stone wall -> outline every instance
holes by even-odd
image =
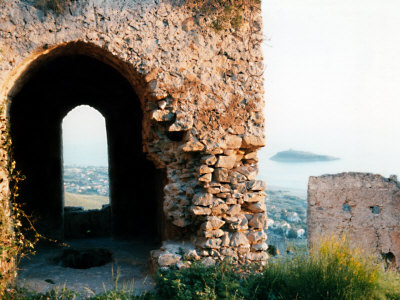
[[[310,177],[308,187],[308,221],[309,239],[313,244],[322,236],[336,235],[340,236],[344,234],[351,239],[352,243],[362,248],[369,253],[375,253],[388,261],[386,262],[400,268],[400,184],[395,177],[385,178],[379,175],[364,173],[343,173],[334,175],[325,175],[317,177]]]
[[[0,99],[6,109],[1,112],[6,115],[10,104],[23,86],[35,75],[35,70],[58,58],[73,55],[89,56],[114,68],[128,80],[138,97],[143,114],[142,125],[142,149],[158,169],[163,169],[167,176],[162,204],[168,230],[162,239],[171,238],[192,241],[195,245],[195,253],[191,252],[197,259],[209,257],[217,261],[229,255],[239,262],[266,261],[266,236],[263,230],[266,224],[264,182],[257,180],[257,150],[265,145],[263,85],[262,26],[260,11],[253,7],[244,11],[244,24],[238,29],[227,29],[217,32],[211,28],[209,18],[167,1],[131,0],[73,1],[64,14],[58,16],[50,12],[46,14],[34,7],[32,1],[4,0],[0,3]],[[3,206],[7,201],[9,179],[5,168],[9,162],[6,150],[1,150],[0,185]],[[156,261],[161,255],[170,254],[165,246],[156,256]],[[2,136],[7,135],[7,124],[1,124]]]

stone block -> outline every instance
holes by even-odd
[[[211,211],[213,215],[219,215],[217,216],[224,214],[228,211],[229,207],[225,203],[221,203],[221,204],[214,206],[211,208]]]
[[[200,258],[200,257],[195,249],[193,249],[188,251],[187,251],[184,256],[184,259],[187,260],[199,260]]]
[[[248,239],[244,233],[240,232],[237,232],[233,234],[232,237],[230,244],[230,246],[235,247],[243,246],[248,245],[249,245],[249,243]]]
[[[201,176],[200,176],[198,180],[202,182],[211,182],[212,178],[212,174],[210,173],[206,173],[208,174],[205,174]]]
[[[230,193],[231,191],[231,189],[229,185],[227,184],[222,184],[220,188],[222,193]]]
[[[265,226],[266,228],[266,223],[267,217],[265,213],[258,213],[253,216],[249,222],[249,226],[258,229],[264,229]]]
[[[162,110],[161,109],[153,111],[151,115],[151,119],[152,119],[159,122],[163,122],[170,121],[174,118],[174,114],[168,110]]]
[[[218,168],[232,169],[235,166],[236,162],[236,156],[233,155],[229,156],[220,155],[218,158],[218,160],[215,166]]]
[[[249,160],[251,160],[258,161],[257,152],[252,152],[248,153],[244,155],[244,159]]]
[[[231,182],[233,184],[237,184],[243,182],[245,182],[247,180],[246,176],[236,171],[231,171],[230,173],[229,182]]]
[[[247,230],[248,228],[248,221],[245,215],[244,214],[240,214],[235,217],[236,221],[230,222],[229,227],[232,230],[236,231],[240,231]]]
[[[264,137],[256,136],[244,136],[241,148],[252,148],[250,149],[256,148],[260,148],[265,146],[265,139]]]
[[[206,230],[213,230],[221,228],[225,223],[221,218],[214,216],[207,217],[207,219],[208,220],[201,225],[201,229]]]
[[[254,213],[262,213],[266,212],[266,206],[265,202],[256,202],[254,203],[249,203],[246,207],[248,210]]]
[[[211,155],[204,156],[202,159],[202,160],[206,165],[210,166],[215,165],[215,164],[217,161],[217,157],[215,155],[211,154]]]
[[[246,183],[243,182],[239,183],[233,184],[233,188],[239,192],[239,193],[243,193],[242,194],[247,192],[247,187]]]
[[[200,260],[200,263],[206,267],[210,267],[215,265],[216,261],[213,258],[209,257],[205,257]]]
[[[204,150],[206,146],[195,138],[191,137],[182,147],[182,150],[185,152],[199,152]]]
[[[219,193],[215,195],[218,197],[221,198],[228,198],[232,195],[229,193]]]
[[[237,200],[235,198],[231,197],[230,197],[226,199],[225,202],[227,205],[233,205],[237,204]]]
[[[226,247],[228,247],[230,244],[230,233],[226,232],[224,232],[224,234],[221,239],[222,241],[221,246]]]
[[[211,209],[207,207],[195,206],[191,206],[190,209],[189,209],[192,214],[197,215],[210,215],[211,213]]]
[[[177,112],[176,115],[176,119],[174,123],[168,128],[168,131],[174,132],[175,131],[186,131],[192,128],[193,126],[193,116],[187,113],[181,112]]]
[[[221,252],[222,255],[228,256],[235,260],[239,259],[238,258],[237,253],[234,249],[230,248],[224,248],[226,249],[222,249]]]
[[[245,196],[244,202],[263,202],[265,201],[266,193],[262,191],[258,192],[250,193],[247,193]]]
[[[237,168],[234,170],[240,173],[245,176],[248,180],[253,180],[257,177],[258,171],[257,167],[251,166],[242,166]]]
[[[268,247],[267,243],[263,242],[265,243],[260,243],[252,244],[251,246],[251,250],[256,251],[265,251],[269,248]]]
[[[209,206],[213,205],[214,201],[214,197],[212,194],[208,193],[199,193],[194,195],[192,200],[192,204],[196,205],[205,206]]]
[[[265,191],[266,189],[266,185],[265,181],[259,180],[252,180],[248,182],[247,183],[247,189],[253,191]]]
[[[212,173],[214,170],[215,169],[207,166],[209,165],[202,165],[201,167],[200,165],[199,172],[201,175],[204,174]]]
[[[229,149],[238,149],[240,148],[242,143],[242,139],[240,136],[234,135],[227,135],[226,137],[225,135],[225,139],[226,147]]]
[[[255,243],[261,243],[266,241],[267,240],[267,236],[264,231],[253,231],[248,233],[247,237],[250,242],[250,243],[254,244]]]
[[[241,213],[241,205],[235,204],[237,205],[232,205],[227,212],[227,215],[231,216],[235,216]]]
[[[196,246],[199,246],[200,248],[207,249],[219,249],[222,242],[222,240],[218,238],[209,239],[205,238],[198,238],[197,243],[196,241]]]
[[[216,168],[214,172],[214,177],[215,181],[220,182],[230,182],[229,173],[230,172],[226,169],[220,168]]]
[[[181,256],[174,254],[166,252],[167,253],[164,253],[159,256],[157,261],[159,266],[163,267],[167,267],[175,265],[177,263],[181,260]]]
[[[207,238],[219,238],[223,236],[224,235],[224,231],[220,229],[215,229],[217,230],[209,230],[203,231],[203,233],[202,235]]]
[[[207,192],[212,194],[216,194],[220,193],[220,188],[218,187],[208,187],[207,190]]]

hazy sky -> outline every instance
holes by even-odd
[[[367,165],[372,162],[396,173],[400,173],[400,78],[400,0],[262,0],[265,36],[266,94],[267,146],[260,155],[261,160],[265,160],[275,152],[292,148],[343,157],[356,158],[360,161],[359,166]],[[105,139],[104,126],[89,125],[95,120],[100,120],[99,115],[90,114],[86,110],[64,123],[64,153],[69,149],[75,154],[78,145],[84,144],[93,137],[95,144]],[[106,155],[104,151],[96,156],[106,161]],[[78,142],[73,142],[73,137],[78,138]],[[67,158],[65,162],[73,162]]]
[[[400,168],[400,160],[397,156],[400,152],[400,27],[400,1],[378,0],[263,0],[264,31],[267,38],[265,45],[266,83],[266,107],[268,146],[271,152],[288,148],[293,148],[342,156],[366,155],[380,153],[396,159],[395,164]]]
[[[98,165],[103,166],[107,165],[108,160],[107,155],[107,142],[105,124],[105,119],[98,111],[91,107],[86,105],[81,105],[70,111],[64,119],[62,124],[63,132],[63,148],[64,164],[69,165]]]

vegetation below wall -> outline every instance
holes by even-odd
[[[214,267],[206,267],[199,265],[194,265],[190,268],[178,270],[159,271],[155,278],[157,286],[154,292],[134,296],[134,291],[118,287],[106,293],[91,297],[91,299],[201,299],[325,299],[400,299],[400,275],[392,271],[386,271],[372,259],[364,255],[360,250],[351,248],[346,240],[332,238],[321,242],[318,248],[312,250],[308,253],[298,253],[292,257],[271,259],[268,266],[260,270],[254,266],[238,268],[226,262]],[[12,291],[8,293],[6,299],[76,299],[82,296],[65,289],[53,291],[45,295],[28,293],[23,291]]]

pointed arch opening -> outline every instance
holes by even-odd
[[[162,205],[165,174],[155,168],[153,163],[147,159],[143,151],[142,130],[143,114],[138,96],[126,76],[106,62],[113,59],[99,56],[99,51],[93,48],[93,57],[86,45],[75,44],[66,47],[64,52],[58,48],[55,55],[49,55],[48,59],[41,59],[25,72],[24,79],[19,81],[18,88],[12,91],[12,101],[9,108],[10,130],[17,167],[26,176],[26,180],[21,183],[19,200],[24,206],[26,211],[35,218],[38,231],[47,237],[61,239],[65,238],[65,220],[63,188],[63,179],[62,119],[74,108],[81,105],[90,105],[104,116],[107,134],[110,196],[111,201],[109,227],[111,236],[133,237],[160,241],[163,223]]]

